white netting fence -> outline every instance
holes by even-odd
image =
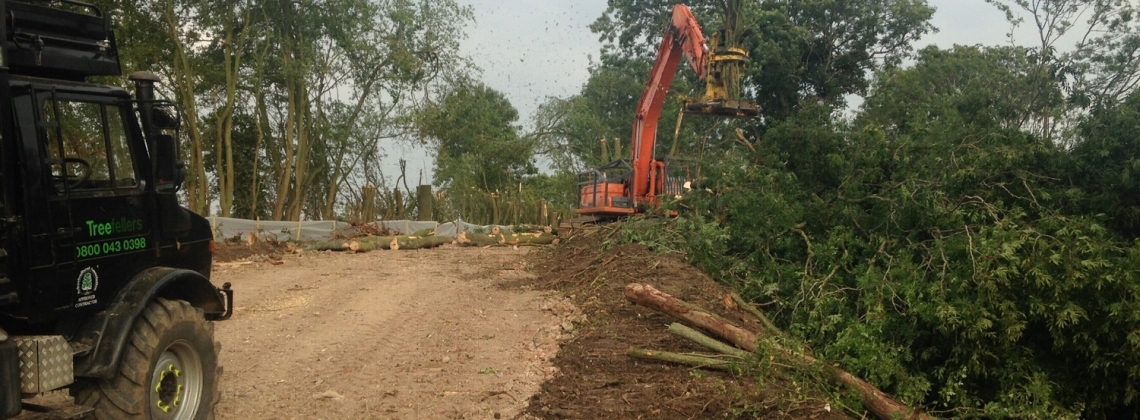
[[[260,238],[271,238],[278,241],[300,240],[304,241],[329,239],[337,232],[350,234],[354,227],[348,223],[335,221],[264,221],[217,217],[209,217],[215,239],[221,240],[254,233]],[[373,226],[390,232],[397,235],[406,235],[426,229],[436,229],[436,235],[440,236],[457,237],[459,232],[489,232],[492,227],[469,224],[462,221],[443,223],[400,220],[374,222]],[[504,232],[511,232],[511,226],[498,226]]]

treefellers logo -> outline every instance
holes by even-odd
[[[98,287],[98,275],[96,271],[93,267],[87,267],[80,272],[77,283],[77,292],[81,295],[88,295],[94,293]]]

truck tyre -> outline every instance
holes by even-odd
[[[102,420],[204,420],[214,418],[213,410],[220,397],[219,381],[222,371],[216,359],[221,345],[214,341],[213,324],[205,320],[202,310],[194,307],[185,301],[158,298],[149,305],[135,322],[122,355],[117,375],[111,379],[89,380],[75,384],[74,393],[77,403],[95,408],[95,419]]]

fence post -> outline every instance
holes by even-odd
[[[499,198],[499,193],[491,193],[492,205],[492,220],[490,224],[495,225],[499,225],[500,223],[501,210]]]
[[[434,214],[432,190],[432,185],[419,185],[417,192],[418,207],[417,221],[429,221],[434,220]]]

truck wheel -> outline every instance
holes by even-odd
[[[204,420],[213,418],[213,409],[220,396],[218,384],[222,369],[218,364],[217,357],[220,346],[213,338],[213,324],[206,321],[201,310],[184,301],[158,298],[147,307],[133,327],[127,344],[124,348],[118,373],[113,379],[85,381],[75,384],[76,403],[94,407],[96,420]]]

